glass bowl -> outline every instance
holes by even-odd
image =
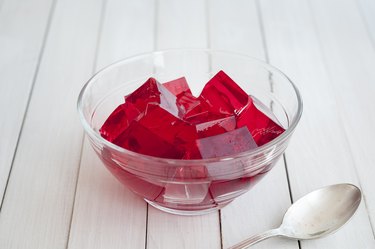
[[[79,96],[78,103],[78,112],[83,126],[95,151],[104,164],[115,177],[121,182],[151,205],[166,212],[183,215],[195,215],[207,213],[223,207],[239,196],[246,192],[263,177],[266,173],[270,171],[285,150],[302,113],[302,101],[298,90],[288,77],[280,71],[264,62],[244,55],[220,51],[197,49],[177,49],[143,54],[120,61],[105,68],[92,77],[84,86]],[[122,148],[102,138],[98,130],[110,114],[118,105],[124,102],[124,97],[134,91],[150,77],[154,77],[160,82],[165,82],[185,76],[194,95],[198,95],[207,81],[220,70],[226,72],[237,84],[254,98],[256,106],[282,125],[287,130],[270,142],[252,150],[228,156],[208,159],[192,160],[164,159],[136,153]]]

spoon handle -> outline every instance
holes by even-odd
[[[259,242],[269,238],[272,237],[280,235],[279,230],[280,229],[273,229],[253,236],[245,240],[244,240],[237,244],[233,246],[228,248],[229,249],[244,249],[249,247]]]

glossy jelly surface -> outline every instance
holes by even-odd
[[[258,109],[249,94],[244,91],[224,71],[220,71],[207,82],[199,96],[193,96],[187,81],[184,77],[162,84],[153,78],[149,79],[131,94],[125,96],[125,102],[121,104],[112,112],[103,125],[100,130],[102,137],[119,146],[138,153],[156,157],[176,159],[202,159],[227,156],[253,149],[272,140],[285,131],[280,125]]]

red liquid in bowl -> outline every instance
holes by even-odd
[[[130,166],[128,170],[125,164],[119,166],[118,161],[112,159],[117,158],[109,150],[105,149],[100,156],[106,166],[114,176],[131,190],[145,199],[166,208],[185,210],[191,211],[209,209],[225,206],[236,197],[246,192],[256,183],[272,168],[274,160],[256,171],[233,178],[217,177],[207,175],[207,169],[203,166],[193,168],[189,166],[180,167],[177,171],[168,178],[161,180],[157,178],[144,176],[136,171]],[[193,175],[189,178],[185,171],[194,171]],[[178,176],[179,170],[185,177]]]

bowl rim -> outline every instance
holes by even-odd
[[[284,73],[279,69],[263,60],[240,53],[231,51],[201,48],[179,48],[177,49],[173,49],[157,50],[149,52],[141,53],[119,60],[104,67],[95,73],[83,86],[79,94],[77,102],[77,108],[79,117],[85,131],[90,137],[95,139],[117,152],[125,154],[138,160],[147,161],[154,163],[160,163],[180,166],[181,164],[186,165],[191,165],[215,163],[247,157],[256,155],[271,148],[277,144],[280,144],[289,138],[294,131],[301,117],[303,108],[303,102],[300,92],[292,80]],[[297,98],[297,109],[296,114],[290,122],[289,127],[280,135],[270,142],[251,150],[238,153],[227,156],[203,159],[179,159],[163,158],[142,154],[125,149],[112,143],[105,139],[97,132],[93,129],[87,121],[83,112],[83,98],[87,90],[96,80],[101,75],[121,65],[150,56],[154,56],[174,52],[183,52],[200,52],[222,54],[231,56],[235,56],[255,62],[265,68],[269,68],[275,71],[285,78],[291,85]]]

